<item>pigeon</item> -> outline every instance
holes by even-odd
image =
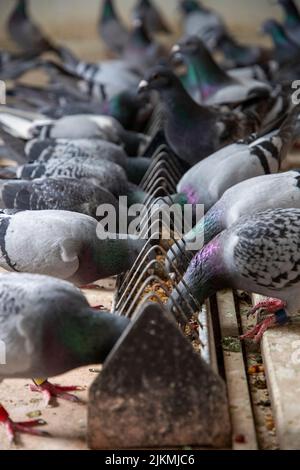
[[[49,51],[57,51],[56,47],[47,39],[37,25],[32,22],[29,16],[27,0],[17,0],[16,5],[8,21],[7,26],[9,34],[14,41],[22,50],[27,51],[34,52],[38,54]]]
[[[122,52],[129,39],[129,34],[125,27],[122,23],[118,15],[114,6],[113,0],[104,0],[100,15],[98,28],[101,38],[109,49],[119,55],[121,55]]]
[[[199,240],[200,244],[207,244],[215,237],[224,230],[228,229],[242,217],[270,209],[283,208],[296,208],[300,209],[300,174],[299,170],[292,170],[287,172],[264,175],[248,179],[229,188],[223,195],[208,211],[192,230],[188,233],[169,250],[167,257],[168,260],[167,265],[169,269],[173,264],[181,266],[184,270],[188,268],[186,255],[195,255],[199,248],[195,246],[195,249],[190,250],[191,244]]]
[[[170,28],[167,24],[161,13],[151,0],[138,0],[133,12],[134,18],[138,17],[138,18],[142,16],[145,20],[146,26],[150,33],[161,33],[170,34],[171,32]]]
[[[10,209],[18,211],[35,210],[61,210],[73,212],[77,212],[96,218],[98,207],[104,204],[110,204],[118,212],[118,200],[107,190],[87,181],[69,178],[59,178],[48,178],[31,180],[16,180],[0,181],[0,208]]]
[[[298,44],[300,45],[300,13],[298,8],[293,0],[278,0],[278,2],[282,7],[285,13],[284,28],[290,38]]]
[[[164,128],[167,141],[174,153],[182,160],[191,166],[202,160],[224,146],[257,131],[261,123],[256,113],[238,112],[233,111],[222,112],[218,109],[197,104],[186,91],[179,78],[169,69],[165,67],[159,66],[149,72],[148,76],[139,84],[140,93],[148,92],[152,90],[158,91],[165,110],[165,121]]]
[[[131,268],[139,253],[145,245],[145,241],[134,236],[105,232],[103,225],[92,217],[75,212],[52,210],[42,210],[40,211],[26,211],[18,212],[13,215],[0,214],[0,266],[10,272],[28,272],[36,274],[44,274],[70,281],[79,286],[89,285],[97,280],[122,273]],[[110,226],[116,224],[117,220],[109,220]]]
[[[39,62],[36,57],[36,52],[28,52],[20,54],[13,54],[6,51],[0,51],[0,80],[14,80],[36,67]]]
[[[275,20],[266,20],[263,25],[263,33],[270,35],[274,44],[274,50],[273,54],[274,58],[278,63],[281,66],[294,60],[299,61],[300,53],[300,46],[289,37],[286,33],[283,27]]]
[[[265,83],[250,79],[238,79],[231,76],[217,64],[208,50],[202,42],[197,36],[191,36],[175,45],[172,50],[174,54],[180,54],[188,68],[187,73],[188,83],[191,88],[195,90],[195,94],[198,102],[208,104],[206,105],[236,104],[256,98],[269,96],[271,92],[270,86]]]
[[[90,158],[84,159],[80,157],[72,157],[68,159],[57,156],[57,158],[50,159],[44,163],[38,162],[21,165],[17,167],[6,167],[0,168],[0,178],[5,179],[18,179],[33,180],[39,178],[58,178],[60,177],[86,180],[107,190],[117,197],[121,195],[127,195],[129,190],[129,184],[125,170],[121,167],[113,162],[104,160],[100,162],[91,156]]]
[[[133,28],[130,34],[129,40],[123,52],[122,58],[129,66],[143,75],[148,69],[167,58],[167,53],[165,48],[151,37],[146,27],[145,18],[141,17],[136,17],[133,22]]]
[[[289,320],[289,316],[295,315],[300,306],[299,286],[300,278],[299,266],[300,262],[298,245],[300,233],[300,209],[272,209],[243,217],[228,229],[223,231],[203,248],[193,259],[183,279],[171,295],[169,302],[170,309],[174,303],[184,304],[184,299],[192,296],[200,304],[221,289],[230,288],[252,292],[270,297],[267,301],[259,304],[249,313],[253,313],[259,308],[264,307],[270,314],[242,338],[254,338],[257,342],[261,339],[265,331],[270,327],[285,323]]]
[[[226,67],[231,68],[246,67],[260,64],[264,64],[272,59],[272,52],[268,49],[253,45],[247,45],[239,43],[233,36],[226,32],[220,39],[218,43],[218,50],[224,55]]]
[[[62,139],[98,139],[103,140],[123,146],[128,155],[136,155],[149,143],[149,137],[143,134],[125,130],[121,124],[115,119],[109,116],[101,115],[76,115],[66,116],[57,120],[45,119],[30,120],[13,114],[9,112],[0,112],[0,123],[5,130],[17,137],[27,140],[34,138],[38,138],[43,139],[47,138]]]
[[[48,400],[53,396],[68,399],[74,397],[67,392],[80,389],[77,387],[64,387],[52,384],[47,379],[37,379],[37,377],[53,377],[79,367],[103,362],[127,327],[130,321],[126,318],[104,311],[99,311],[90,307],[83,294],[78,289],[68,282],[41,275],[14,273],[1,273],[0,278],[0,295],[2,299],[0,311],[1,339],[6,343],[6,365],[0,365],[0,381],[6,378],[34,378],[35,385],[30,387],[34,391],[40,391]],[[13,422],[4,407],[0,403],[0,423],[5,426],[10,441],[14,440],[16,433],[25,433],[35,435],[45,435],[42,431],[34,428],[44,423],[40,420],[17,423]]]
[[[128,63],[124,60],[108,60],[97,63],[89,63],[81,60],[75,56],[75,54],[65,47],[60,47],[60,54],[63,64],[62,66],[64,70],[76,77],[83,80],[88,83],[97,84],[101,85],[103,88],[103,95],[108,99],[109,99],[123,92],[131,89],[135,89],[140,78],[140,74]]]
[[[184,36],[198,36],[207,46],[211,51],[215,48],[219,42],[220,38],[226,33],[226,27],[222,18],[215,12],[203,6],[199,0],[180,0],[180,8],[184,16]]]
[[[228,146],[211,155],[190,169],[182,178],[177,186],[177,192],[186,195],[188,203],[193,204],[203,204],[206,212],[219,200],[227,189],[245,180],[258,176],[266,174],[277,173],[280,169],[281,165],[292,145],[295,138],[294,133],[298,118],[299,108],[297,105],[291,112],[280,128],[261,136],[252,135],[247,139],[242,140]]]

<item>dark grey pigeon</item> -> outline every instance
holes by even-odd
[[[32,210],[62,210],[81,213],[92,217],[97,218],[97,210],[100,205],[109,204],[118,212],[118,201],[110,192],[94,184],[90,181],[67,178],[46,178],[29,181],[25,180],[16,180],[0,181],[0,207],[17,211]]]
[[[218,108],[201,106],[192,99],[177,76],[166,67],[158,66],[153,69],[140,84],[139,88],[141,92],[158,91],[165,110],[165,135],[168,143],[176,155],[191,166],[228,144],[236,141],[258,130],[261,123],[255,113],[229,111],[223,112]]]
[[[170,28],[167,24],[165,19],[159,9],[155,6],[153,1],[149,0],[138,0],[134,8],[133,13],[133,17],[140,17],[142,16],[145,20],[146,26],[148,30],[151,34],[154,33],[161,33],[170,34],[171,32]]]
[[[282,7],[284,11],[285,15],[284,22],[284,27],[289,37],[291,37],[294,41],[300,45],[300,13],[295,1],[293,0],[278,0],[278,2]]]

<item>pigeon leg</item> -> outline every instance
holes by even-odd
[[[57,384],[52,384],[46,379],[33,379],[34,384],[29,386],[31,391],[36,392],[42,393],[44,397],[46,402],[46,406],[48,406],[52,398],[60,398],[68,401],[77,402],[82,401],[78,397],[69,393],[73,391],[83,391],[83,388],[78,386],[61,386]]]
[[[283,309],[286,307],[286,303],[284,301],[274,298],[269,298],[265,300],[258,303],[249,311],[247,315],[248,317],[255,314],[258,310],[263,309],[270,313],[274,313],[281,309]]]
[[[0,404],[0,424],[4,425],[8,438],[11,443],[15,441],[16,433],[23,433],[38,436],[46,436],[50,435],[47,432],[36,429],[33,428],[44,425],[47,423],[45,421],[40,419],[38,420],[34,420],[22,422],[13,422],[9,416],[9,415],[5,408]]]
[[[252,339],[256,342],[260,342],[266,330],[274,326],[278,325],[282,325],[288,322],[289,318],[286,313],[285,309],[280,309],[274,314],[269,316],[264,320],[256,325],[248,332],[240,337],[241,340]]]

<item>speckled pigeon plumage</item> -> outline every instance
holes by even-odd
[[[125,238],[114,233],[111,238],[102,239],[97,235],[100,229],[97,222],[94,218],[74,212],[50,210],[44,211],[29,211],[19,212],[14,215],[0,215],[0,266],[8,271],[17,272],[28,272],[38,274],[44,274],[70,281],[80,286],[86,285],[95,281],[127,271],[133,264],[146,241],[132,236]]]
[[[109,204],[116,209],[116,213],[118,213],[118,201],[110,192],[98,185],[82,180],[61,177],[59,178],[48,178],[31,180],[16,180],[0,181],[0,207],[17,211],[32,210],[61,210],[77,212],[96,218],[97,208],[103,204]]]
[[[158,66],[152,70],[140,84],[140,92],[146,92],[153,90],[158,91],[165,110],[165,122],[164,126],[167,142],[176,155],[191,166],[202,160],[224,146],[257,131],[261,124],[259,117],[256,113],[250,112],[229,111],[223,112],[219,109],[206,106],[201,106],[194,101],[187,92],[179,79],[172,71],[165,67]]]
[[[92,157],[85,159],[78,157],[72,157],[68,159],[62,156],[48,160],[43,163],[38,162],[34,163],[29,163],[18,167],[0,168],[0,177],[7,179],[12,179],[12,178],[33,180],[39,178],[57,178],[62,177],[76,179],[85,179],[90,181],[94,184],[99,185],[116,196],[127,194],[129,189],[128,180],[124,169],[118,165],[112,162],[104,160],[100,162]]]
[[[204,204],[206,212],[218,201],[227,189],[247,179],[266,174],[277,173],[293,142],[294,138],[294,130],[298,117],[299,109],[297,106],[283,124],[280,129],[273,131],[262,137],[255,138],[255,136],[228,146],[211,155],[190,169],[182,178],[177,187],[177,193],[184,193],[187,197],[189,203],[195,203]]]
[[[190,89],[193,91],[192,96],[200,103],[204,103],[209,105],[230,104],[236,104],[256,98],[269,96],[271,92],[271,88],[268,84],[251,79],[241,78],[236,78],[231,76],[218,65],[208,50],[199,38],[195,36],[191,36],[179,42],[173,49],[175,53],[180,55],[188,67],[187,74],[187,83]]]
[[[192,243],[197,236],[199,241],[202,237],[204,245],[208,243],[221,232],[229,228],[243,216],[254,214],[258,212],[270,209],[283,208],[296,208],[300,209],[300,173],[297,169],[291,171],[275,174],[264,175],[248,179],[228,189],[223,195],[211,208],[189,233],[184,236],[185,237],[172,247],[168,254],[169,266],[172,262],[187,268],[187,261],[185,255],[191,255],[196,254],[196,251],[190,251],[186,252],[187,243]]]
[[[0,365],[0,379],[13,378],[52,377],[82,366],[103,362],[128,324],[128,319],[102,311],[97,311],[91,308],[80,290],[67,282],[42,275],[12,273],[0,275],[0,292],[1,304],[0,311],[1,339],[6,343],[6,365]]]
[[[201,305],[209,296],[224,288],[231,288],[255,293],[282,300],[286,303],[286,314],[295,315],[300,306],[300,258],[299,247],[300,225],[300,209],[274,209],[243,217],[236,223],[216,237],[201,250],[193,259],[182,281],[172,293],[169,305],[172,309],[172,299],[184,305],[184,299],[189,296],[188,289]]]

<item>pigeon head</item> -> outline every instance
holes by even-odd
[[[199,55],[203,56],[204,54],[208,54],[208,52],[202,41],[196,36],[190,36],[188,37],[183,39],[176,44],[172,49],[172,53],[177,54],[183,54],[195,56],[195,55],[199,56]]]
[[[139,92],[147,92],[153,90],[155,90],[159,92],[163,92],[164,90],[168,90],[174,87],[179,81],[175,74],[167,67],[162,66],[158,66],[151,70],[144,80],[141,81],[139,87]]]
[[[269,19],[264,22],[262,26],[262,32],[266,34],[268,34],[272,36],[279,34],[281,34],[285,35],[284,30],[280,23],[277,21],[273,19]]]

